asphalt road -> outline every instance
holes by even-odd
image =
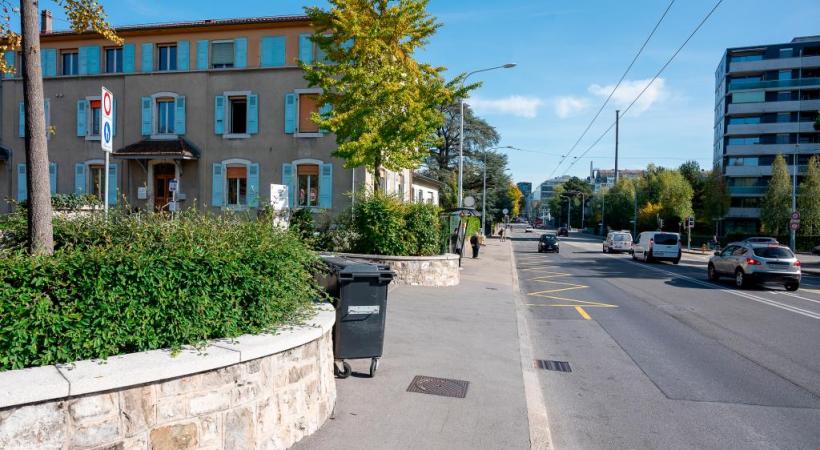
[[[599,239],[574,235],[561,240],[561,254],[537,254],[537,233],[523,233],[522,227],[511,234],[521,294],[526,310],[535,359],[569,362],[572,372],[538,370],[547,410],[555,449],[671,448],[755,448],[820,449],[820,278],[806,277],[798,293],[788,293],[780,286],[737,290],[728,279],[714,284],[705,280],[706,257],[688,256],[677,266],[667,263],[645,264],[632,261],[629,255],[603,255]]]

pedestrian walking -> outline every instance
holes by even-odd
[[[504,232],[504,227],[502,227],[499,232],[499,234],[501,242],[503,242],[505,241]]]
[[[473,236],[471,236],[470,241],[470,243],[472,247],[472,258],[474,259],[478,258],[479,251],[480,247],[479,233],[475,232]]]

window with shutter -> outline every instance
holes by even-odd
[[[224,42],[217,41],[211,44],[211,68],[230,68],[234,67],[234,41]]]

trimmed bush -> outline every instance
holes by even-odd
[[[275,230],[265,221],[245,220],[230,216],[217,217],[186,213],[173,222],[157,215],[121,217],[115,214],[109,223],[95,215],[89,218],[54,221],[59,251],[50,257],[30,257],[21,250],[13,250],[0,257],[0,371],[164,348],[178,349],[184,345],[198,345],[208,339],[230,337],[271,330],[304,316],[321,295],[313,280],[313,274],[319,263],[316,256],[295,235]]]
[[[395,197],[377,192],[372,194],[359,196],[353,208],[351,224],[358,236],[355,246],[355,251],[359,253],[386,255],[408,255],[410,247],[405,227],[404,210],[404,204]]]
[[[441,220],[439,216],[440,210],[437,206],[429,204],[406,204],[404,217],[405,225],[405,233],[407,237],[408,252],[413,255],[420,256],[428,256],[440,254],[441,244]]]

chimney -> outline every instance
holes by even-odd
[[[46,9],[42,11],[41,16],[41,34],[47,34],[52,32],[52,15],[51,11]]]

